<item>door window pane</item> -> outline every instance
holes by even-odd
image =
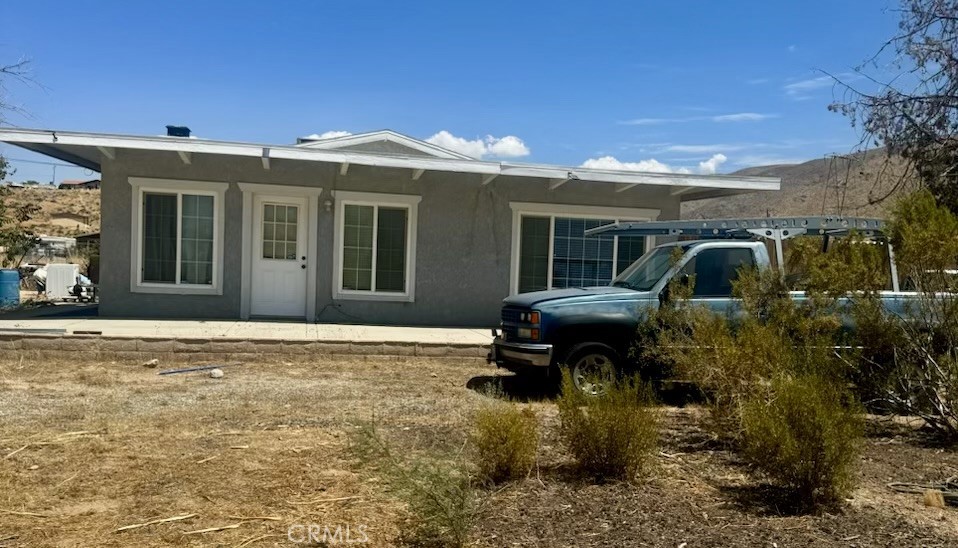
[[[347,205],[344,208],[344,220],[343,235],[344,241],[342,274],[343,282],[343,289],[352,290],[372,290],[373,225],[374,206]]]
[[[298,214],[298,206],[277,204],[264,204],[262,233],[263,253],[262,258],[266,259],[297,260]]]
[[[404,208],[394,208],[380,207],[378,213],[378,220],[376,244],[376,291],[401,292],[405,291],[406,228],[408,210]]]
[[[519,292],[526,292],[548,289],[548,264],[550,243],[549,236],[551,219],[547,217],[539,217],[523,216],[521,220],[520,245]]]
[[[145,193],[143,203],[143,267],[142,278],[144,282],[176,283],[176,265],[177,196],[165,194]]]

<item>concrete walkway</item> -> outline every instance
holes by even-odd
[[[105,337],[116,337],[146,339],[266,340],[291,341],[462,345],[486,346],[492,339],[489,329],[404,327],[257,321],[227,321],[108,319],[92,317],[49,317],[22,319],[4,319],[0,316],[0,333],[72,335],[80,333],[95,334]]]

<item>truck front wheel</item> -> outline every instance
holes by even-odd
[[[616,377],[616,369],[620,362],[618,354],[609,346],[599,343],[587,343],[577,345],[570,350],[565,361],[566,366],[576,389],[589,396],[597,396],[603,394]]]

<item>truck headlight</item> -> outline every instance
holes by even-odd
[[[519,317],[520,321],[528,323],[536,324],[540,323],[540,315],[538,311],[534,311],[530,312],[526,312],[520,313]]]
[[[519,338],[534,340],[538,340],[539,338],[540,330],[537,328],[518,328],[517,333]]]

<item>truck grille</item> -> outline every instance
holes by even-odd
[[[504,307],[501,313],[502,327],[502,331],[506,334],[507,338],[517,338],[518,334],[518,326],[520,313],[527,310],[521,308],[511,307]]]

